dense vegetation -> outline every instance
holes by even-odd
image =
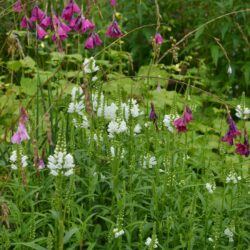
[[[1,35],[0,62],[0,249],[115,249],[248,249],[250,241],[249,160],[250,101],[249,96],[250,67],[249,21],[250,11],[247,1],[233,0],[206,1],[190,0],[136,0],[132,1],[118,0],[54,1],[8,0],[0,2]]]

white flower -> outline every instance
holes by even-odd
[[[172,120],[173,122],[171,115],[165,115],[164,118],[163,122],[164,124],[171,133],[175,132],[174,131],[172,124]]]
[[[145,244],[146,246],[150,246],[152,240],[149,236],[146,240]]]
[[[73,157],[72,155],[68,153],[67,155],[65,151],[64,152],[58,151],[60,152],[55,151],[54,155],[50,155],[48,158],[48,163],[47,167],[50,169],[50,173],[55,176],[57,176],[60,171],[63,175],[68,176],[72,175],[74,172],[73,170],[75,166]]]
[[[136,126],[134,128],[134,133],[137,134],[141,133],[142,126],[141,128],[140,124],[136,124]]]
[[[82,122],[81,127],[87,129],[89,127],[89,123],[87,118],[84,114],[82,117]]]
[[[227,72],[230,76],[232,73],[232,69],[231,65],[229,65],[227,71]]]
[[[233,237],[234,235],[232,231],[228,228],[227,227],[224,231],[224,234],[229,238],[229,242],[233,242],[234,241]]]
[[[144,125],[145,129],[146,128],[148,127],[148,123],[146,122]]]
[[[242,179],[241,176],[237,176],[236,173],[234,173],[230,172],[228,176],[226,178],[226,183],[230,183],[231,182],[235,184]]]
[[[111,156],[114,157],[115,157],[115,149],[112,145],[110,149],[111,153]]]
[[[153,168],[156,164],[157,166],[157,161],[155,156],[149,156],[151,157],[147,156],[144,156],[143,167],[144,168],[148,168],[146,167],[151,168]]]
[[[214,241],[212,237],[209,237],[208,240],[209,242],[213,242]]]
[[[15,151],[13,151],[10,157],[10,161],[12,162],[16,162],[17,158],[17,152]]]
[[[113,229],[113,231],[115,238],[117,238],[121,236],[125,233],[123,229],[119,230],[120,229],[117,228]]]
[[[99,77],[96,76],[92,77],[92,82],[95,82],[98,78]]]
[[[148,237],[145,242],[146,247],[147,246],[151,246],[153,244],[153,248],[158,248],[158,242],[159,244],[157,237],[154,242],[151,241],[153,240],[149,237]]]
[[[92,73],[98,71],[99,69],[99,67],[95,65],[95,60],[92,56],[91,58],[87,59],[89,58],[85,58],[85,59],[82,66],[83,66],[83,72],[89,74],[87,73]]]
[[[72,102],[74,102],[76,98],[77,93],[79,97],[80,96],[84,93],[83,92],[81,87],[73,87],[71,93]]]
[[[11,165],[10,166],[12,170],[17,170],[18,168],[16,164],[17,164],[17,152],[18,151],[14,150],[11,155],[10,158]],[[28,161],[27,163],[28,157],[26,155],[22,155],[21,153],[21,167],[24,168],[28,166]]]
[[[211,183],[206,183],[206,188],[209,193],[212,194],[216,188],[215,185],[209,184]]]
[[[104,118],[108,120],[114,120],[116,117],[116,112],[118,109],[117,105],[115,103],[111,103],[111,105],[109,106],[105,106],[104,109]]]
[[[113,135],[113,134],[117,133],[117,132],[119,129],[119,124],[115,121],[111,121],[108,125],[108,130],[109,134]]]
[[[151,168],[156,165],[157,165],[157,162],[155,156],[151,156],[153,157],[150,157],[149,162],[149,168]]]
[[[242,105],[237,105],[235,111],[236,109],[236,116],[241,119],[245,120],[249,119],[250,113],[250,109],[246,107],[240,106]]]
[[[120,123],[118,131],[118,133],[122,133],[127,131],[127,129],[128,129],[125,121],[123,119]]]
[[[85,107],[84,103],[82,102],[84,101],[80,101],[78,102],[74,102],[76,103],[71,102],[69,105],[68,109],[68,113],[77,113],[78,115],[82,115],[83,111]]]

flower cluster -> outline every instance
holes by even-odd
[[[10,157],[11,167],[12,170],[16,170],[18,169],[17,162],[18,164],[18,159],[17,159],[18,157],[16,149],[15,151],[13,151]],[[21,155],[21,161],[20,161],[22,169],[23,168],[27,167],[28,163],[27,162],[28,157],[26,155],[22,155],[21,153],[20,157]]]
[[[227,227],[224,231],[225,236],[227,236],[229,240],[229,242],[234,242],[233,235],[234,237],[234,233],[228,228]]]
[[[227,133],[222,139],[223,142],[227,142],[231,145],[233,145],[234,142],[232,141],[237,137],[235,136],[241,135],[241,133],[237,128],[235,123],[230,115],[231,114],[228,114],[227,123],[228,121],[229,128]]]
[[[206,185],[205,186],[209,194],[210,193],[211,194],[215,191],[216,187],[215,185],[210,183],[206,183]]]
[[[119,230],[118,228],[114,228],[113,230],[114,236],[115,238],[119,238],[121,236],[125,233],[123,229]]]
[[[157,161],[155,156],[151,156],[147,155],[148,156],[144,156],[143,161],[143,168],[150,168],[150,169],[157,165]]]
[[[154,242],[151,237],[148,237],[145,242],[145,245],[151,247],[149,246],[153,246],[153,248],[158,248],[158,245],[159,243],[157,238],[155,238]]]
[[[179,117],[176,113],[176,115],[170,114],[169,115],[165,115],[163,121],[164,126],[172,133],[174,132],[173,124],[174,120],[175,120]]]
[[[17,132],[12,136],[11,141],[14,144],[19,144],[23,141],[31,139],[30,138],[27,132],[25,125],[28,119],[27,111],[22,107],[21,107],[20,111],[20,115],[18,127]]]
[[[65,7],[62,12],[61,16],[58,16],[53,10],[50,16],[36,5],[34,6],[31,12],[31,18],[24,15],[21,21],[21,28],[31,30],[34,28],[36,29],[36,33],[37,39],[42,40],[48,35],[49,29],[52,33],[51,38],[58,46],[62,51],[61,42],[68,38],[69,31],[74,31],[80,33],[78,34],[88,33],[88,38],[86,39],[84,47],[87,49],[91,49],[102,44],[102,41],[98,34],[95,31],[95,24],[88,19],[88,18],[84,16],[80,8],[74,0],[69,0],[68,4]],[[114,19],[107,29],[106,35],[112,38],[117,38],[123,35],[118,24]],[[13,11],[19,13],[26,13],[26,9],[24,4],[22,4],[21,0],[17,0],[13,6]],[[111,0],[111,4],[113,7],[116,5],[116,1]]]
[[[48,163],[47,167],[50,169],[50,173],[54,176],[59,176],[57,175],[61,174],[65,176],[69,176],[73,174],[74,172],[74,168],[75,166],[73,156],[69,153],[67,154],[66,150],[66,146],[64,141],[61,135],[59,135],[59,139],[55,150],[54,155],[50,155],[48,158]]]
[[[228,127],[229,125],[228,131],[224,137],[222,139],[223,142],[227,142],[231,145],[235,144],[234,143],[234,139],[239,135],[241,135],[241,133],[237,128],[235,123],[229,113],[228,116],[227,120],[228,124]],[[236,143],[235,145],[236,147],[235,152],[241,155],[246,157],[249,156],[250,152],[249,147],[249,143],[246,130],[245,128],[244,133],[244,143]]]
[[[191,109],[187,106],[186,106],[183,113],[183,116],[179,118],[174,120],[174,125],[178,132],[181,133],[186,132],[187,130],[187,124],[193,119],[192,114],[192,113]]]
[[[250,109],[246,107],[244,107],[241,105],[237,105],[235,111],[236,109],[236,116],[241,119],[245,120],[249,119],[250,115]]]
[[[241,176],[237,176],[237,174],[232,172],[230,172],[228,176],[226,178],[226,183],[231,183],[231,182],[235,184],[242,179]]]
[[[121,120],[117,119],[116,121],[112,120],[108,125],[108,130],[107,130],[109,134],[109,137],[112,138],[113,138],[115,134],[119,134],[122,133],[127,132],[128,129],[125,120]]]

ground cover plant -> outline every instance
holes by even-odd
[[[19,0],[0,2],[1,33],[0,66],[0,174],[0,249],[115,249],[249,249],[250,209],[249,157],[250,103],[248,86],[249,82],[249,5],[243,1],[174,1],[75,0],[41,1]]]

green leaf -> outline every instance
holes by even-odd
[[[27,68],[34,69],[36,65],[36,63],[31,57],[27,56],[23,59],[21,60],[20,60],[22,67]]]
[[[28,247],[32,249],[39,250],[45,250],[47,249],[33,242],[30,242],[26,243],[22,242],[20,243],[15,243],[15,245],[22,245]]]
[[[203,26],[197,30],[195,34],[195,40],[196,40],[203,34],[204,30],[205,27]]]
[[[65,245],[68,241],[69,243],[69,241],[74,234],[80,230],[76,227],[73,227],[75,228],[71,228],[68,232],[67,231],[64,237],[64,243]]]
[[[11,61],[7,62],[7,67],[8,69],[13,71],[16,72],[21,68],[22,64],[21,65],[20,61],[18,61],[14,60],[16,61]]]
[[[213,62],[217,68],[218,60],[220,55],[219,54],[219,47],[217,45],[213,45],[212,47],[211,45],[210,51],[211,49],[211,54],[213,61]]]
[[[34,95],[36,93],[37,89],[36,81],[34,79],[22,77],[21,82],[21,88],[22,92],[28,95]]]

